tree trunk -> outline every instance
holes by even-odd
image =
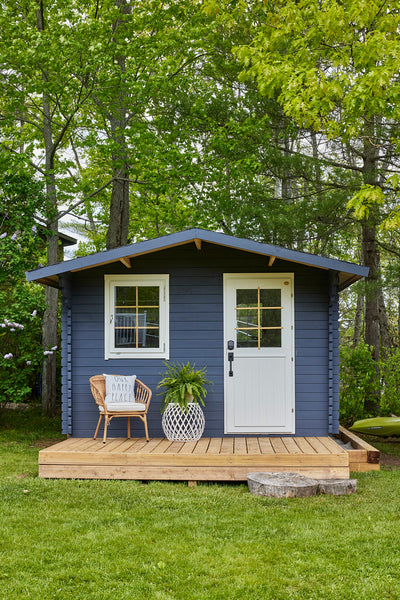
[[[397,331],[397,344],[400,349],[400,288],[398,288],[398,310]]]
[[[120,168],[118,165],[113,168],[113,174],[114,178],[112,188],[110,207],[110,213],[109,224],[107,232],[106,247],[110,249],[121,246],[126,245],[128,241],[129,221],[129,168],[125,161]],[[119,162],[113,156],[113,158],[114,165]]]
[[[51,110],[50,103],[45,93],[42,98],[43,118],[43,131],[45,150],[46,182],[46,192],[54,210],[57,210],[57,196],[54,169],[54,151]],[[57,404],[56,373],[56,352],[46,356],[43,363],[42,372],[42,409],[48,416],[54,416]],[[57,345],[58,301],[58,289],[47,287],[46,292],[47,307],[44,314],[42,330],[42,345],[44,350],[49,350]],[[55,264],[58,260],[58,224],[56,220],[50,224],[51,236],[48,242],[47,255],[47,264]],[[37,25],[38,31],[43,31],[45,27],[43,2],[40,2],[40,6],[37,11]],[[47,74],[43,71],[43,80],[47,82]]]
[[[379,348],[380,344],[379,327],[379,310],[378,306],[379,276],[380,258],[376,241],[376,229],[374,225],[364,224],[362,228],[363,238],[363,249],[364,263],[370,269],[366,285],[365,318],[365,342],[373,348],[374,359],[379,362]]]
[[[382,288],[380,289],[378,297],[379,322],[380,332],[381,352],[382,358],[386,358],[388,349],[392,347],[392,338],[390,332],[389,322],[386,309],[384,297]]]
[[[379,377],[380,341],[380,327],[378,298],[381,284],[380,277],[380,255],[378,249],[376,234],[377,228],[377,207],[371,207],[368,218],[362,223],[362,254],[365,265],[369,267],[369,273],[366,284],[365,317],[365,341],[372,349],[373,357],[376,362],[377,373]],[[374,135],[374,123],[370,123],[366,128],[364,142],[364,158],[363,169],[364,183],[373,186],[377,186],[377,178],[376,167],[379,156],[377,147],[370,142]],[[380,398],[380,389],[375,391],[374,398],[366,400],[365,407],[371,413],[379,414]]]
[[[364,296],[360,294],[357,297],[356,314],[355,312],[354,326],[353,347],[357,347],[359,344],[361,339],[364,307]]]
[[[105,248],[110,249],[124,245],[128,243],[129,221],[129,171],[128,154],[125,137],[125,131],[127,124],[127,97],[123,82],[126,68],[126,57],[121,55],[116,58],[121,74],[120,92],[117,96],[114,105],[110,107],[110,113],[108,117],[111,128],[111,137],[116,150],[112,155],[113,180],[110,207],[110,216]],[[115,6],[119,8],[123,15],[130,14],[131,8],[125,0],[115,0]],[[116,20],[115,28],[124,28],[123,21]]]

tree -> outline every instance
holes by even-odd
[[[238,48],[237,52],[244,66],[243,77],[256,80],[261,93],[268,97],[277,97],[285,113],[301,126],[311,127],[325,135],[328,144],[334,141],[346,150],[339,160],[328,159],[327,164],[352,174],[348,191],[349,206],[356,209],[356,216],[361,219],[363,259],[370,270],[365,312],[365,342],[374,348],[375,358],[379,360],[379,311],[380,265],[377,231],[397,188],[397,180],[393,175],[399,173],[398,139],[400,116],[400,56],[398,52],[400,11],[397,3],[391,0],[370,2],[325,0],[302,0],[298,2],[283,0],[273,3],[248,2],[242,4],[245,11],[256,8],[264,13],[264,20],[250,44]]]
[[[5,1],[1,3],[0,24],[0,64],[2,75],[2,83],[0,91],[0,132],[2,148],[13,154],[23,155],[29,165],[45,181],[45,190],[53,208],[47,251],[47,261],[49,265],[58,261],[58,208],[62,203],[70,201],[73,196],[71,180],[67,181],[68,169],[71,164],[66,148],[69,133],[77,124],[77,116],[91,93],[91,87],[87,81],[93,81],[88,43],[91,21],[96,19],[90,1],[77,3],[61,0],[50,2],[43,0],[27,0],[21,3]],[[43,323],[43,347],[54,347],[57,343],[57,289],[46,288],[47,307]],[[54,413],[56,404],[56,370],[55,355],[44,363],[42,389],[43,407],[49,415]]]
[[[55,354],[56,347],[48,348],[44,355],[40,343],[41,317],[44,311],[45,303],[43,290],[38,286],[26,283],[24,274],[26,269],[32,268],[37,264],[38,258],[45,251],[46,241],[46,232],[38,223],[49,217],[49,203],[40,183],[34,180],[21,170],[21,161],[10,161],[10,157],[0,153],[1,176],[0,183],[0,315],[0,406],[9,401],[24,401],[31,393],[33,388],[39,379],[39,370],[42,363]]]

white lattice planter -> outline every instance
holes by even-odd
[[[171,441],[179,441],[183,442],[190,441],[196,441],[200,439],[203,433],[205,425],[205,421],[204,414],[199,404],[193,403],[188,403],[188,411],[182,410],[178,404],[170,403],[163,414],[162,419],[162,425],[164,433],[167,439]]]

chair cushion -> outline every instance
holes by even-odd
[[[128,376],[113,375],[103,374],[105,379],[106,391],[106,399],[108,396],[110,402],[122,403],[126,402],[133,403],[135,402],[134,386],[135,388],[136,375]]]
[[[137,412],[146,410],[146,405],[142,403],[128,402],[115,402],[109,401],[106,395],[105,401],[108,411],[119,411],[123,412],[128,411]],[[103,407],[99,406],[100,412],[103,412]]]

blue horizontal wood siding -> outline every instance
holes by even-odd
[[[131,270],[118,262],[73,273],[70,277],[71,291],[72,338],[71,358],[72,368],[72,423],[70,431],[74,436],[89,437],[93,435],[98,416],[97,408],[91,395],[88,380],[94,374],[107,373],[134,374],[152,388],[153,394],[148,417],[150,436],[161,436],[160,397],[157,393],[156,387],[165,369],[162,359],[116,359],[104,360],[104,274],[133,274],[170,273],[170,361],[195,362],[198,367],[207,367],[208,378],[215,383],[208,395],[205,408],[206,422],[205,436],[222,436],[224,429],[224,398],[223,379],[224,357],[223,324],[223,272],[252,273],[294,272],[295,314],[295,339],[296,435],[320,436],[328,434],[328,343],[329,271],[276,259],[272,267],[268,267],[268,260],[263,256],[203,242],[201,252],[193,245],[182,246],[134,258]],[[126,436],[126,419],[113,419],[109,431],[110,436]],[[133,422],[133,435],[143,436],[143,425],[138,420]]]

